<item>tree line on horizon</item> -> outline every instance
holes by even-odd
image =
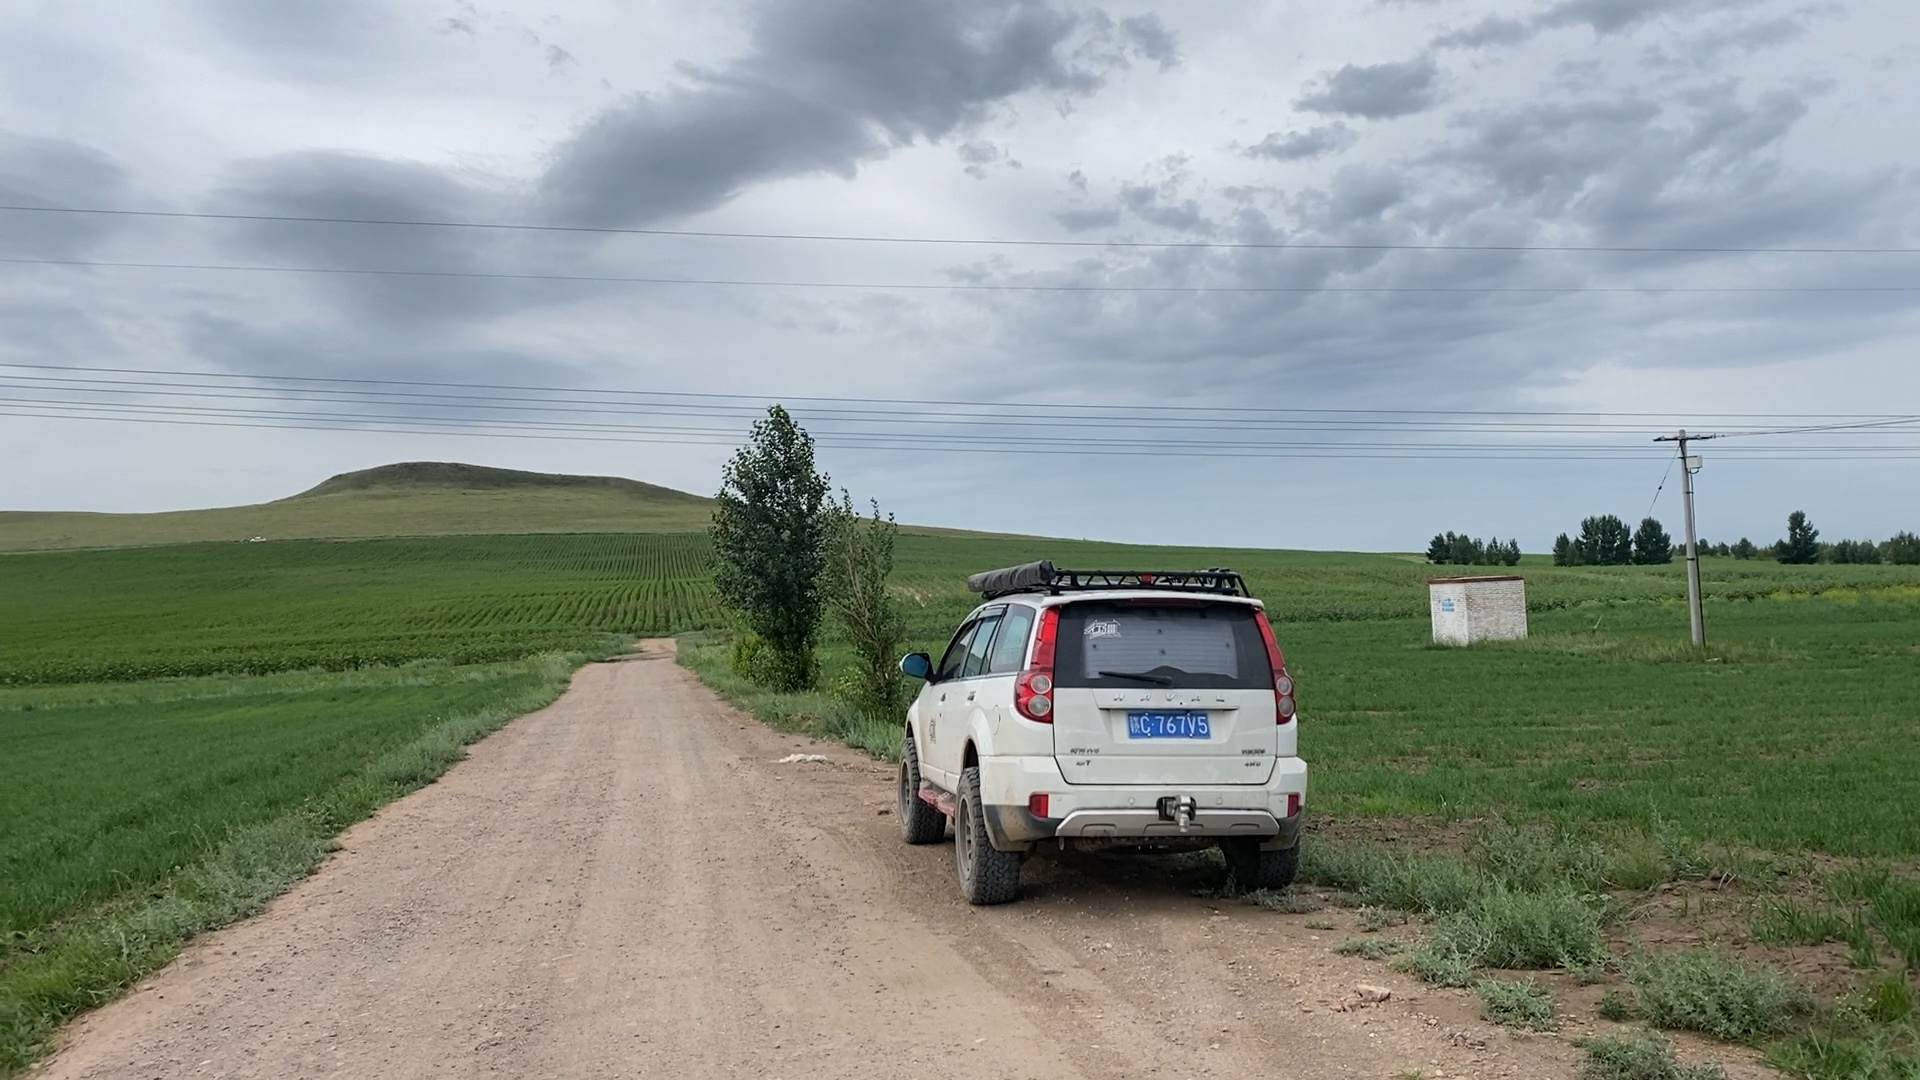
[[[1788,518],[1787,537],[1762,546],[1744,537],[1734,543],[1697,541],[1699,555],[1747,560],[1770,559],[1787,565],[1834,564],[1920,564],[1920,537],[1905,530],[1886,541],[1852,540],[1824,543],[1805,511],[1793,511]],[[1658,565],[1671,563],[1678,549],[1659,521],[1649,516],[1632,532],[1618,516],[1608,514],[1584,518],[1577,536],[1561,533],[1554,542],[1553,559],[1555,566],[1604,565]]]
[[[1830,543],[1819,541],[1819,532],[1804,511],[1793,511],[1788,518],[1788,535],[1768,545],[1757,545],[1745,537],[1732,544],[1701,541],[1698,548],[1702,555],[1746,560],[1771,559],[1786,564],[1873,564],[1920,565],[1920,536],[1910,531],[1901,531],[1885,541],[1876,542],[1870,539],[1844,540]]]
[[[1880,543],[1869,539],[1823,542],[1805,511],[1793,511],[1788,518],[1787,537],[1762,546],[1744,537],[1734,543],[1697,541],[1699,555],[1746,560],[1767,559],[1790,565],[1822,563],[1920,565],[1920,535],[1905,530]],[[1562,532],[1554,541],[1552,552],[1554,566],[1613,565],[1665,565],[1684,553],[1658,519],[1648,516],[1633,530],[1618,515],[1604,514],[1583,518],[1577,536]],[[1494,538],[1482,541],[1466,534],[1450,531],[1434,535],[1425,554],[1431,564],[1478,566],[1517,566],[1522,555],[1517,541]]]
[[[1464,534],[1449,531],[1435,536],[1430,543],[1427,553],[1428,562],[1444,565],[1516,566],[1523,555],[1516,540],[1502,541],[1496,536],[1483,541]]]

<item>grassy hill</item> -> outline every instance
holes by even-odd
[[[590,532],[688,532],[704,529],[710,521],[711,499],[625,478],[536,473],[452,463],[412,462],[340,474],[292,497],[255,505],[142,514],[67,512],[0,512],[0,550],[115,547],[220,540],[338,538],[472,534]]]

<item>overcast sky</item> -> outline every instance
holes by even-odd
[[[1442,528],[1517,537],[1534,552],[1589,513],[1643,516],[1668,466],[1650,436],[1669,427],[1749,431],[1798,426],[1800,415],[1920,415],[1919,292],[1920,253],[1730,253],[1724,248],[1920,248],[1920,9],[1908,0],[1393,0],[1073,4],[1062,0],[551,0],[536,7],[457,0],[177,0],[164,3],[13,2],[0,17],[0,204],[19,206],[723,232],[1082,241],[1084,246],[907,244],[440,228],[0,211],[1,332],[1,385],[0,508],[155,510],[275,499],[339,471],[416,458],[625,476],[711,494],[728,448],[694,445],[149,423],[203,406],[334,417],[353,406],[235,377],[290,376],[736,395],[746,399],[593,399],[687,406],[614,422],[745,431],[744,406],[784,399],[822,436],[821,465],[855,493],[924,524],[1131,540],[1405,551]],[[1804,508],[1829,540],[1919,527],[1920,455],[1920,432],[1897,428],[1709,443],[1700,484],[1703,534],[1771,540]],[[250,399],[75,391],[45,365],[218,373]],[[895,426],[810,397],[1140,406],[1135,412],[1023,409],[1020,429],[957,424],[938,406],[890,406]],[[425,277],[74,265],[100,262],[521,275]],[[559,280],[554,277],[1037,288],[812,288]],[[115,403],[122,420],[28,417],[51,400]],[[1475,419],[1459,411],[1664,415]],[[1047,439],[1045,456],[976,452],[1019,439]],[[1679,533],[1675,480],[1654,511]],[[1636,251],[1463,250],[1459,247],[1603,247]],[[539,413],[564,433],[579,410]],[[1168,409],[1342,410],[1286,414]]]

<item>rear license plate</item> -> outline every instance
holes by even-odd
[[[1208,713],[1195,711],[1129,711],[1127,715],[1128,737],[1134,739],[1210,739],[1212,735]]]

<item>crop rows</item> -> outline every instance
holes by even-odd
[[[437,658],[473,663],[512,659],[547,650],[584,648],[606,635],[664,635],[721,625],[725,620],[710,584],[708,543],[701,534],[568,534],[182,545],[138,549],[0,554],[0,685],[125,680],[164,676],[345,668]],[[1427,578],[1441,571],[1408,557],[1296,552],[1126,547],[1082,542],[910,535],[900,537],[895,583],[915,645],[938,644],[976,599],[964,589],[968,572],[1044,557],[1072,566],[1123,568],[1231,566],[1242,571],[1279,623],[1301,625],[1425,617]],[[1920,574],[1910,567],[1864,566],[1791,567],[1716,559],[1705,563],[1707,596],[1715,605],[1824,597],[1900,610],[1920,594]],[[1556,569],[1524,567],[1535,611],[1671,606],[1684,594],[1677,566]]]
[[[152,677],[346,668],[436,658],[468,663],[514,659],[543,651],[585,648],[604,635],[663,635],[716,625],[721,617],[707,575],[708,546],[699,534],[582,534],[188,545],[106,551],[29,553],[0,556],[0,594],[9,598],[7,617],[0,625],[0,685],[132,680]]]

